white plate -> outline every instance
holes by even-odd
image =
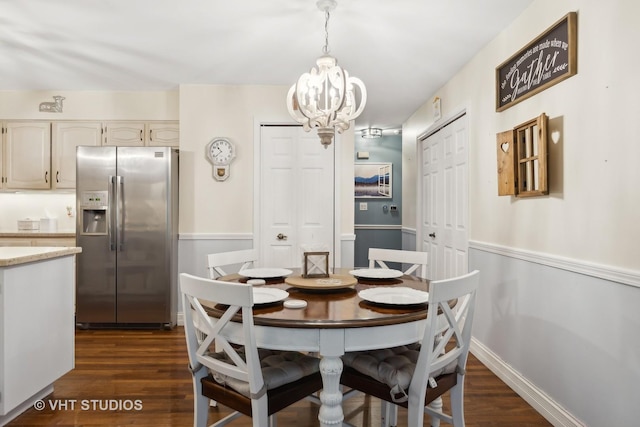
[[[406,287],[377,287],[375,288],[370,288],[359,291],[358,294],[361,298],[367,301],[381,304],[398,305],[422,304],[428,302],[428,292],[418,290]]]
[[[402,277],[404,273],[398,270],[381,268],[368,268],[364,269],[351,270],[350,273],[354,276],[359,278],[378,279],[390,279]]]
[[[261,287],[259,288],[253,288],[253,297],[254,305],[266,304],[273,303],[281,301],[285,299],[289,296],[288,292],[281,289],[273,288],[265,288]]]
[[[277,278],[289,276],[293,272],[287,269],[281,268],[252,268],[250,269],[245,269],[238,272],[238,274],[244,277],[265,279],[270,278]]]

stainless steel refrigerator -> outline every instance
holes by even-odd
[[[129,327],[146,326],[171,327],[176,324],[177,278],[178,178],[178,150],[167,147],[77,147],[76,197],[77,201],[77,245],[83,248],[77,259],[76,323],[82,327]]]

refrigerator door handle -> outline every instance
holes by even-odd
[[[116,176],[109,176],[109,188],[108,201],[109,205],[108,207],[110,215],[108,217],[109,221],[108,228],[108,237],[111,251],[116,250],[116,214],[115,216],[116,208],[116,190],[115,186],[116,182]]]
[[[117,202],[116,211],[117,233],[118,249],[121,253],[124,249],[125,238],[124,227],[124,186],[123,177],[119,175],[115,177],[116,183],[116,204]]]

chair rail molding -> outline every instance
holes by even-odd
[[[640,287],[640,271],[629,270],[601,264],[593,263],[581,260],[573,259],[545,253],[536,252],[478,241],[469,241],[469,248],[505,256],[552,267],[598,278],[622,284],[636,287]]]
[[[253,233],[179,233],[178,240],[253,240]]]

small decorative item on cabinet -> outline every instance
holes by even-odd
[[[530,120],[508,131],[502,132],[497,135],[498,196],[513,195],[520,197],[540,196],[548,194],[547,162],[548,118],[544,113],[538,117]]]
[[[39,112],[48,112],[63,113],[63,101],[65,97],[57,95],[53,96],[54,102],[43,102],[39,104]]]

